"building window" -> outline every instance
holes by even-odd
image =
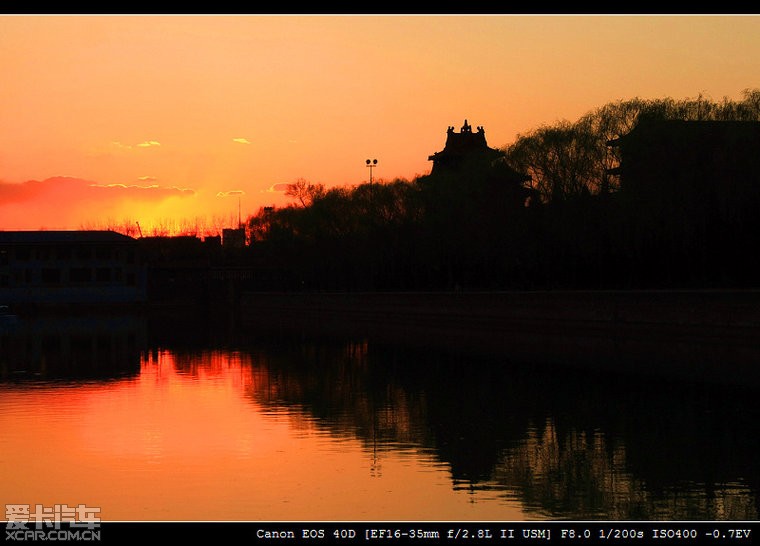
[[[17,247],[15,250],[15,256],[17,260],[22,261],[28,261],[31,257],[31,253],[29,247]]]
[[[101,260],[110,260],[112,257],[112,250],[107,247],[97,247],[95,251],[95,255],[96,259]]]
[[[69,274],[70,282],[75,283],[87,283],[92,281],[92,269],[85,267],[76,267],[71,269]]]
[[[96,268],[96,281],[101,282],[111,282],[111,269],[106,267]]]
[[[56,248],[56,259],[62,261],[66,261],[70,260],[71,256],[71,249],[66,246]]]
[[[61,280],[61,270],[54,268],[43,268],[41,271],[41,280],[43,284],[59,284]]]
[[[51,249],[47,247],[41,247],[36,249],[36,255],[38,260],[45,261],[50,260],[51,256]]]

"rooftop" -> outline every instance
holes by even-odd
[[[714,120],[656,120],[642,119],[630,132],[615,139],[607,141],[607,145],[612,146],[624,145],[631,141],[646,140],[656,135],[678,140],[691,140],[696,138],[719,139],[733,138],[746,139],[756,139],[760,133],[760,121]]]
[[[0,244],[28,244],[51,243],[55,244],[66,243],[122,243],[135,241],[134,238],[113,231],[97,230],[57,230],[53,231],[41,230],[35,231],[0,231]]]

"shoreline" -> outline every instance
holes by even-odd
[[[647,291],[596,291],[348,293],[250,292],[243,294],[240,303],[240,319],[245,328],[282,334],[304,333],[361,338],[376,342],[440,348],[468,354],[526,363],[539,361],[553,365],[577,367],[689,380],[760,386],[760,312],[760,291],[750,290],[651,290]]]
[[[179,328],[187,321],[213,324],[222,321],[244,337],[269,336],[289,343],[312,336],[404,346],[425,350],[442,350],[468,357],[483,357],[503,363],[538,364],[649,376],[654,380],[662,378],[739,385],[760,389],[760,290],[548,291],[522,292],[243,292],[238,299],[201,303],[195,299],[127,304],[56,304],[36,306],[28,313],[19,313],[19,318],[139,315],[165,319]]]

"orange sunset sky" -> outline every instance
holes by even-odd
[[[447,126],[484,125],[489,146],[504,147],[519,134],[561,120],[571,121],[608,102],[633,98],[697,97],[740,99],[742,90],[760,86],[760,17],[749,15],[420,15],[0,15],[0,229],[79,229],[139,222],[145,232],[160,226],[182,229],[189,226],[232,227],[241,208],[244,217],[267,205],[283,206],[294,201],[282,195],[283,186],[300,178],[329,187],[359,184],[370,178],[365,159],[378,159],[374,180],[410,179],[430,171],[429,155],[444,148]]]

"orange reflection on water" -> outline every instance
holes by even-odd
[[[402,450],[373,449],[358,437],[325,429],[306,409],[290,406],[264,406],[258,401],[277,391],[265,363],[255,355],[226,351],[185,354],[157,351],[144,355],[138,377],[108,382],[19,384],[0,385],[0,427],[5,431],[0,441],[0,504],[82,504],[100,508],[103,520],[521,520],[520,505],[479,500],[474,492],[453,490],[449,469],[429,454],[410,446]]]

